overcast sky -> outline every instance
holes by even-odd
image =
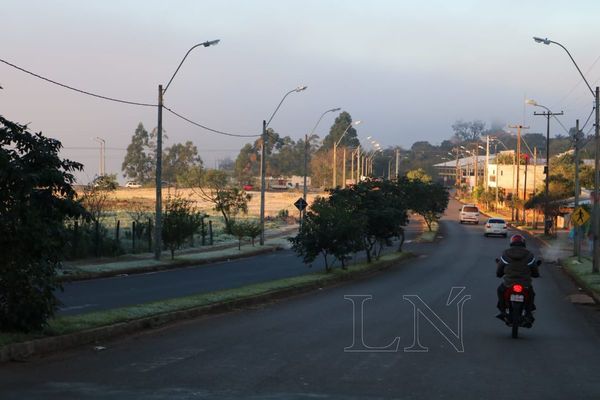
[[[237,134],[260,134],[262,120],[269,117],[285,93],[302,83],[308,90],[290,95],[270,125],[281,134],[298,139],[312,128],[322,111],[339,106],[364,123],[358,127],[359,138],[374,137],[384,146],[410,147],[415,140],[426,140],[436,144],[452,135],[451,126],[458,119],[504,124],[524,123],[531,126],[530,132],[545,132],[545,118],[532,116],[534,107],[524,105],[524,98],[532,98],[556,111],[565,111],[562,122],[568,129],[578,117],[583,123],[592,109],[593,98],[566,54],[559,46],[536,44],[531,36],[544,36],[564,44],[570,51],[593,87],[600,80],[600,2],[596,1],[324,1],[152,1],[148,0],[58,1],[2,0],[0,32],[0,58],[57,81],[101,95],[145,103],[157,103],[157,84],[166,84],[188,49],[197,43],[220,38],[220,45],[192,51],[165,96],[165,105],[195,121],[216,129]],[[99,152],[95,137],[106,139],[108,173],[119,173],[125,150],[139,121],[150,131],[157,123],[156,109],[108,102],[57,87],[0,63],[0,114],[63,141],[65,156],[84,163],[87,171],[79,179],[85,183],[98,173]],[[214,167],[216,160],[236,156],[243,144],[254,139],[226,137],[207,132],[165,113],[164,125],[168,138],[164,146],[192,139],[208,167]],[[325,136],[336,115],[328,114],[316,132]],[[552,133],[565,133],[555,122]]]

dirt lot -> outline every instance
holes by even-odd
[[[130,208],[133,203],[143,204],[144,208],[152,210],[154,206],[155,192],[154,188],[120,188],[113,193],[110,208],[114,209],[125,210]],[[289,191],[287,192],[266,192],[265,197],[265,212],[266,216],[276,216],[280,210],[287,209],[290,216],[295,216],[299,213],[293,203],[302,195],[302,191]],[[184,197],[189,197],[197,202],[197,206],[203,211],[213,213],[211,204],[201,199],[190,189],[163,188],[163,203],[170,194],[178,193]],[[249,192],[252,196],[249,206],[249,216],[259,216],[260,207],[260,191]],[[318,195],[324,196],[327,193],[308,193],[308,198],[309,204]]]

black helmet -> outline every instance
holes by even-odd
[[[510,241],[510,245],[511,247],[515,246],[526,247],[526,243],[525,239],[522,235],[518,234],[514,234],[516,235],[511,236]]]

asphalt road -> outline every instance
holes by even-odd
[[[462,226],[452,218],[444,218],[442,225],[444,238],[438,245],[422,245],[418,248],[424,255],[371,278],[310,293],[263,307],[185,322],[130,337],[101,344],[107,349],[96,351],[91,346],[29,362],[0,365],[0,398],[5,399],[337,399],[586,399],[600,399],[598,375],[600,368],[600,321],[598,307],[571,304],[566,297],[577,290],[554,264],[541,266],[542,277],[535,282],[538,309],[536,325],[530,330],[523,330],[521,339],[512,339],[508,328],[494,318],[496,285],[494,259],[507,243],[506,239],[484,238],[482,226]],[[353,307],[347,295],[369,295],[373,298],[364,304],[364,342],[370,346],[386,346],[399,336],[398,352],[345,352],[343,348],[363,349],[357,336],[361,329],[353,329]],[[404,352],[405,346],[415,350],[413,308],[410,295],[419,296],[432,312],[422,305],[418,336],[422,352]],[[459,332],[457,304],[463,304],[462,348],[451,332]],[[452,287],[466,287],[447,307]],[[453,201],[449,207],[452,217],[459,206]],[[447,327],[433,316],[434,310]]]
[[[306,274],[324,270],[324,263],[322,257],[317,258],[310,268],[291,250],[282,250],[269,254],[217,263],[148,273],[82,281],[64,284],[64,292],[58,292],[57,296],[62,303],[59,313],[63,315],[71,315],[120,307],[208,292],[239,287],[247,285]],[[421,231],[420,225],[416,220],[406,227],[406,238],[409,242]],[[365,259],[364,253],[355,255],[353,262]],[[394,251],[397,245],[386,249],[386,251]]]

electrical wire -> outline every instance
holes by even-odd
[[[98,98],[106,100],[120,103],[124,104],[141,106],[148,107],[157,107],[157,104],[152,104],[146,103],[136,102],[109,97],[97,94],[77,88],[58,82],[35,73],[18,66],[7,61],[0,58],[0,62],[23,72],[30,75],[48,82],[59,86],[79,93]]]
[[[239,134],[235,134],[217,130],[203,125],[189,119],[174,111],[168,107],[164,106],[163,107],[172,114],[182,119],[191,124],[211,132],[227,136],[234,137],[260,137],[260,134],[249,135]]]
[[[144,103],[125,100],[115,98],[101,95],[67,85],[53,80],[33,72],[2,59],[0,59],[1,62],[20,71],[42,80],[67,89],[83,94],[101,99],[124,104],[148,107],[158,107],[157,104]],[[234,137],[258,137],[262,135],[248,135],[234,134],[213,129],[193,121],[179,114],[167,107],[163,106],[167,111],[191,124],[214,133]]]
[[[580,130],[584,130],[590,119],[595,110],[595,107],[593,107],[587,119],[586,120],[586,121],[583,126],[582,126]]]

